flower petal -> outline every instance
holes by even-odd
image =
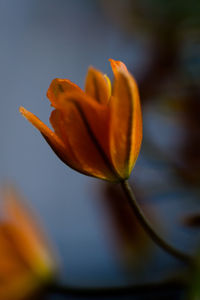
[[[93,130],[90,125],[90,121],[87,117],[84,110],[87,106],[84,102],[84,109],[77,100],[77,95],[74,95],[74,99],[71,94],[70,98],[65,99],[65,98],[59,100],[60,105],[61,109],[57,109],[54,113],[51,119],[52,124],[60,136],[69,145],[73,155],[78,163],[80,172],[88,174],[92,176],[104,179],[112,180],[116,180],[115,174],[113,174],[112,166],[110,166],[110,162],[100,144]],[[87,113],[93,113],[93,117],[96,110],[92,110],[92,107],[88,106],[88,109]]]
[[[68,136],[69,128],[67,128],[64,119],[64,117],[61,111],[60,111],[56,109],[54,110],[53,110],[50,117],[50,121],[58,137],[64,142],[66,147],[65,158],[64,160],[60,157],[64,162],[66,164],[73,169],[77,171],[86,175],[89,175],[89,173],[81,167],[79,159],[76,155],[68,140]]]
[[[47,141],[53,150],[60,158],[62,160],[65,162],[65,155],[67,150],[65,145],[61,139],[51,130],[37,117],[33,114],[22,107],[20,107],[20,111],[23,116],[29,121],[38,129]]]
[[[86,94],[95,99],[100,103],[105,104],[107,104],[109,100],[111,95],[110,88],[109,84],[108,77],[106,77],[99,71],[92,67],[90,67],[86,78],[85,89]]]
[[[31,272],[36,273],[41,276],[46,276],[47,274],[52,272],[55,266],[54,255],[51,251],[49,246],[50,246],[48,241],[38,225],[35,221],[35,217],[25,203],[18,194],[14,188],[8,187],[4,192],[4,208],[6,217],[8,221],[9,226],[7,226],[7,235],[10,241],[13,245],[16,253],[19,255],[26,265],[30,268]]]
[[[83,91],[78,86],[67,79],[61,79],[55,78],[51,83],[47,92],[47,96],[53,106],[55,107],[57,100],[60,95],[64,93],[66,95],[72,92],[78,91],[83,93]]]
[[[0,258],[1,256],[0,263],[0,299],[8,300],[17,299],[15,300],[21,299],[20,300],[31,294],[36,288],[35,283],[35,277],[34,275],[27,266],[20,254],[17,250],[15,244],[10,237],[10,231],[12,231],[13,226],[7,223],[0,224]]]
[[[110,60],[111,64],[114,74],[114,80],[113,93],[112,98],[110,102],[112,115],[111,120],[111,135],[110,140],[111,144],[111,152],[114,164],[116,168],[120,173],[123,178],[128,178],[139,153],[140,148],[142,139],[142,119],[139,95],[137,85],[133,77],[128,71],[126,67],[123,63],[118,61]]]
[[[0,299],[7,300],[13,300],[13,299],[17,300],[32,299],[32,297],[39,288],[39,284],[41,284],[32,276],[34,275],[27,272],[23,272],[25,273],[18,273],[14,278],[12,277],[6,278],[8,279],[4,281],[4,277],[2,284],[0,282]]]
[[[62,112],[63,115],[65,115],[65,111],[68,111],[68,105],[70,101],[75,102],[79,106],[80,106],[93,132],[106,155],[110,159],[109,129],[110,125],[110,107],[107,105],[102,105],[89,96],[84,93],[73,92],[65,96],[65,92],[58,97],[56,104],[56,109]],[[62,136],[59,137],[62,139]]]
[[[12,240],[11,236],[14,236],[15,231],[10,235],[12,231],[13,226],[4,222],[0,227],[0,258],[1,256],[0,263],[0,299],[7,300],[12,300],[14,299],[19,300],[26,299],[38,289],[41,282],[36,277],[30,270],[24,262],[23,258],[21,256],[18,252],[16,248],[15,242]]]
[[[123,72],[127,73],[128,71],[126,66],[123,62],[114,60],[113,59],[109,59],[109,60],[111,64],[112,69],[115,77],[116,76],[117,76],[119,72]]]
[[[9,277],[15,276],[25,270],[27,270],[27,265],[21,257],[21,255],[19,256],[15,248],[15,247],[9,237],[8,230],[9,226],[10,227],[7,223],[4,223],[0,225],[0,246],[1,244],[0,251],[0,258],[1,256],[0,262],[0,278],[3,276],[5,280],[10,278]],[[2,272],[3,275],[1,275]],[[1,284],[1,279],[0,282]]]

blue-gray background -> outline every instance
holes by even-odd
[[[101,200],[101,182],[77,173],[60,162],[40,135],[18,112],[20,104],[34,113],[47,124],[51,109],[46,96],[47,88],[54,77],[67,78],[83,87],[88,66],[92,65],[111,76],[108,58],[120,59],[132,67],[134,74],[139,77],[148,59],[148,42],[131,34],[126,33],[118,26],[110,20],[99,1],[29,0],[0,0],[0,119],[0,178],[1,184],[7,180],[14,183],[26,197],[40,216],[52,240],[57,246],[61,261],[63,281],[76,285],[114,285],[137,281],[138,277],[133,271],[129,276],[125,270],[112,240],[112,230],[105,204]],[[154,196],[154,188],[160,186],[164,188],[160,194],[163,201],[150,201],[151,210],[158,214],[157,218],[163,221],[163,228],[173,243],[190,251],[196,242],[197,231],[184,231],[176,222],[182,213],[192,211],[188,198],[196,200],[199,194],[191,188],[184,188],[172,175],[167,164],[157,164],[143,157],[143,150],[133,173],[132,178],[143,194],[149,199]],[[151,135],[154,140],[159,140],[159,147],[175,147],[181,139],[182,129],[176,122],[174,116],[160,116],[153,106],[148,106],[144,112],[144,123],[146,130],[146,135]],[[160,278],[163,270],[170,271],[175,261],[157,249],[157,259],[151,259],[151,269],[155,278]],[[148,279],[149,270],[143,278]],[[182,238],[179,244],[177,237]]]

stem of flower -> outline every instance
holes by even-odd
[[[112,296],[127,295],[131,295],[137,293],[145,293],[171,289],[174,290],[183,289],[187,286],[185,282],[178,280],[168,280],[170,281],[165,281],[145,283],[137,285],[122,286],[110,287],[80,287],[64,286],[59,284],[53,285],[55,286],[50,287],[49,292],[52,293],[60,294],[68,296],[77,296],[85,298],[101,298],[104,296]]]
[[[191,256],[178,250],[169,244],[156,232],[155,231],[150,223],[146,218],[140,208],[136,200],[136,198],[127,180],[123,180],[125,181],[121,181],[121,185],[126,195],[130,205],[134,211],[135,215],[143,228],[155,243],[159,246],[164,250],[173,256],[182,261],[188,263],[192,262],[192,258]]]

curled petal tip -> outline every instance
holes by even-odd
[[[119,71],[126,72],[128,72],[127,68],[123,62],[114,60],[113,59],[109,59],[111,66],[115,76],[116,76]]]
[[[30,119],[33,114],[28,111],[28,110],[21,106],[20,105],[19,111],[24,117],[30,121]]]
[[[31,122],[32,116],[34,114],[31,113],[23,107],[21,106],[20,105],[19,111],[23,116],[24,117],[28,120],[33,124],[32,120]]]
[[[25,115],[27,111],[26,110],[24,107],[20,106],[19,108],[19,112],[23,115]]]

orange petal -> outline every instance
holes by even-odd
[[[117,76],[120,71],[122,72],[126,72],[127,73],[128,71],[126,65],[124,63],[120,61],[116,61],[112,59],[109,59],[109,60],[111,64],[112,69],[115,77],[116,76]]]
[[[138,90],[137,85],[133,77],[128,71],[126,67],[122,62],[111,60],[111,66],[113,70],[114,74],[114,81],[113,94],[112,98],[110,102],[112,115],[111,120],[111,136],[110,140],[112,159],[113,157],[113,162],[116,168],[122,177],[125,178],[129,177],[131,171],[139,153],[140,148],[142,139],[142,119],[140,103]]]
[[[10,276],[7,273],[8,277],[3,273],[3,269],[2,272],[0,280],[0,299],[7,300],[11,300],[16,299],[14,300],[30,299],[30,296],[33,295],[36,290],[38,290],[40,283],[37,279],[37,278],[33,276],[33,274],[26,270],[19,270],[19,271],[15,273],[11,273]]]
[[[60,96],[60,95],[64,94],[66,95],[72,92],[78,91],[83,93],[83,92],[78,86],[67,79],[61,79],[55,78],[51,83],[47,92],[47,96],[53,106],[55,107],[56,105],[57,100]]]
[[[84,93],[79,93],[75,92],[77,93],[72,93],[67,97],[60,98],[57,102],[57,108],[62,111],[63,115],[65,115],[65,111],[67,111],[69,102],[73,102],[79,106],[92,131],[92,133],[95,137],[101,149],[101,152],[103,152],[108,165],[116,180],[120,180],[119,175],[113,165],[110,150],[110,116],[111,114],[109,105],[102,105],[95,101]]]
[[[103,104],[107,104],[109,100],[111,95],[110,91],[110,87],[108,83],[108,78],[104,78],[106,77],[99,71],[92,67],[90,67],[86,78],[85,89],[86,94],[87,94],[98,101],[98,102]]]
[[[77,93],[72,93],[67,97],[63,97],[60,101],[60,108],[63,112],[64,113],[70,101],[77,103],[81,108],[84,113],[85,117],[93,131],[93,132],[106,155],[109,157],[110,153],[109,144],[109,134],[110,114],[110,110],[109,106],[105,106],[100,104],[84,93],[84,94],[75,92]]]
[[[14,244],[12,238],[15,231],[12,230],[14,227],[7,223],[0,224],[0,299],[8,300],[19,299],[24,299],[24,296],[28,296],[32,292],[34,291],[36,287],[33,287],[35,283],[35,279],[32,272],[30,270],[16,247],[15,242]]]
[[[80,164],[79,159],[76,155],[68,140],[68,136],[69,128],[67,128],[64,120],[64,116],[63,116],[62,112],[56,109],[57,110],[52,111],[50,118],[50,122],[51,122],[53,129],[54,127],[55,132],[58,136],[65,144],[66,148],[65,159],[63,160],[68,166],[77,171],[86,174],[84,175],[89,175],[89,173],[85,170],[83,170]]]
[[[27,265],[18,253],[10,238],[10,228],[9,224],[5,223],[4,223],[0,225],[0,275],[0,286],[1,284],[1,279],[3,276],[4,280],[6,280],[15,276],[18,274],[18,275],[26,270],[27,270]]]
[[[6,216],[10,225],[9,228],[7,225],[7,232],[10,241],[13,245],[15,250],[27,266],[29,266],[32,273],[37,273],[41,276],[45,277],[48,273],[52,272],[55,266],[54,256],[50,249],[49,244],[44,234],[41,232],[41,228],[35,220],[35,217],[25,203],[13,188],[9,187],[4,192],[4,207]]]
[[[20,111],[23,116],[33,124],[41,133],[50,145],[54,152],[65,162],[65,155],[67,150],[62,140],[51,130],[38,118],[33,114],[22,107],[20,107]]]
[[[104,76],[104,77],[107,83],[109,90],[109,99],[110,99],[112,91],[112,87],[111,82],[109,78],[105,73]]]
[[[101,122],[104,116],[106,120],[106,114],[103,106],[91,100],[93,104],[91,106],[89,102],[84,102],[84,98],[81,98],[80,94],[70,95],[67,99],[64,98],[59,100],[61,107],[62,125],[59,126],[63,127],[58,129],[60,133],[65,141],[69,144],[82,170],[82,173],[87,173],[93,176],[105,179],[112,180],[116,180],[116,177],[113,171],[112,166],[102,146],[101,141],[98,140],[96,133],[103,129],[99,127],[102,123],[97,120],[101,117]],[[93,128],[91,123],[94,119],[97,127]],[[100,110],[95,109],[97,104]],[[101,139],[105,139],[103,135],[101,135]],[[106,136],[107,132],[104,132]]]

